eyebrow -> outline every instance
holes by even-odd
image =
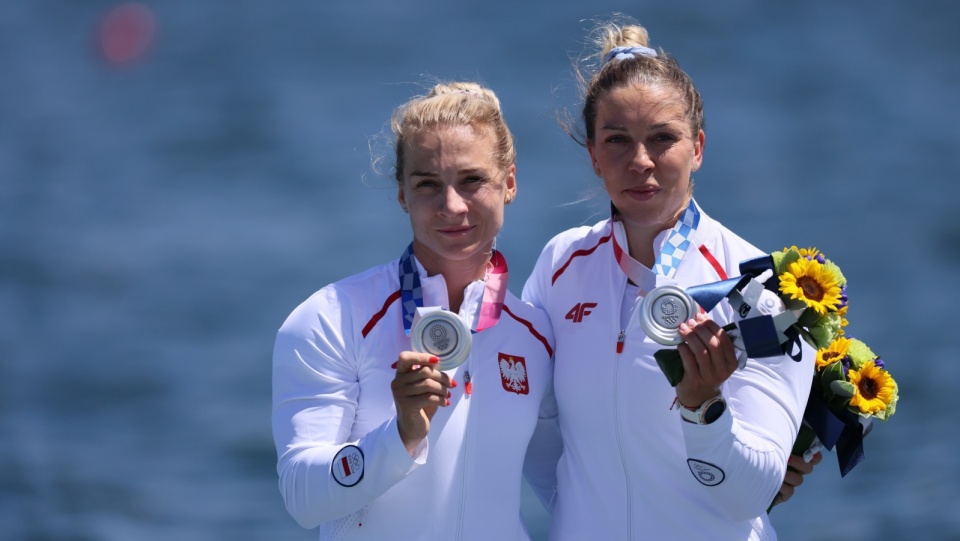
[[[682,120],[676,119],[672,119],[672,120],[665,122],[655,124],[650,126],[650,129],[654,130],[668,127],[672,127],[672,124],[676,122],[682,122]],[[623,131],[627,130],[626,126],[620,125],[616,125],[610,124],[601,126],[600,129]]]
[[[458,170],[458,174],[463,175],[463,174],[480,173],[486,173],[486,170],[482,168],[468,168],[464,169]],[[434,172],[418,171],[412,171],[409,176],[436,177],[440,175]]]

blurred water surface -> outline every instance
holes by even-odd
[[[276,329],[294,306],[324,284],[400,255],[410,236],[389,180],[372,173],[368,145],[382,131],[391,110],[434,79],[479,79],[497,90],[517,140],[519,193],[499,244],[511,263],[511,289],[518,294],[544,242],[564,228],[604,218],[603,199],[580,201],[598,190],[586,154],[559,129],[554,114],[576,104],[569,58],[581,52],[588,19],[626,11],[649,27],[654,44],[674,54],[697,82],[706,102],[707,138],[704,166],[696,177],[698,199],[709,213],[766,251],[792,244],[818,246],[842,266],[851,284],[850,331],[881,353],[901,385],[899,413],[867,439],[867,460],[842,481],[831,453],[792,501],[772,514],[782,540],[960,539],[960,476],[953,460],[960,432],[951,415],[955,383],[960,377],[953,336],[960,222],[956,209],[958,158],[959,7],[934,1],[764,3],[757,1],[667,3],[600,1],[543,7],[505,0],[459,5],[438,0],[354,2],[148,2],[157,26],[152,49],[135,65],[111,66],[98,51],[96,31],[114,2],[41,0],[7,3],[0,14],[0,445],[0,539],[22,540],[315,539],[287,516],[276,487],[275,456],[269,428],[271,347]],[[543,511],[529,498],[525,510],[538,540],[545,530]]]

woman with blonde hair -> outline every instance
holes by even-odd
[[[540,401],[551,385],[553,339],[545,314],[514,297],[507,289],[507,260],[493,246],[503,224],[504,208],[517,193],[514,143],[494,92],[473,83],[437,84],[428,95],[415,97],[395,111],[391,125],[395,137],[397,200],[409,215],[413,241],[398,259],[323,287],[293,311],[277,333],[273,359],[273,427],[281,491],[288,510],[302,527],[320,527],[320,539],[529,540],[520,512],[521,472],[526,446],[536,425]],[[442,313],[444,324],[419,331],[418,322]],[[432,340],[433,347],[415,347],[417,343]]]

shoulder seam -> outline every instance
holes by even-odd
[[[387,297],[381,309],[371,317],[362,330],[362,337],[365,338],[385,314],[388,309],[393,302],[400,298],[401,294],[401,290],[399,289]]]
[[[550,357],[553,357],[553,350],[546,338],[536,330],[532,323],[518,316],[512,312],[505,303],[503,306],[503,311],[509,315],[514,319],[526,327],[531,334],[542,343]]]
[[[554,273],[551,282],[552,286],[557,280],[576,257],[589,255],[595,251],[599,246],[609,241],[612,237],[612,231],[611,233],[603,237],[591,248],[578,250],[572,253],[565,263]]]

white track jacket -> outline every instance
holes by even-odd
[[[745,368],[735,372],[721,388],[728,407],[720,419],[709,425],[688,424],[671,407],[676,395],[652,356],[661,346],[646,337],[639,323],[638,309],[642,298],[624,299],[628,280],[615,259],[611,229],[623,225],[607,220],[590,227],[579,227],[559,234],[546,245],[524,290],[524,299],[547,310],[557,339],[554,382],[562,444],[554,421],[543,419],[531,444],[530,454],[562,453],[557,470],[556,495],[550,496],[550,473],[534,462],[527,466],[526,475],[547,505],[553,509],[550,540],[616,539],[621,540],[725,540],[772,539],[776,537],[765,512],[783,481],[788,457],[799,427],[811,384],[816,352],[804,344],[802,362],[783,357],[749,360]],[[681,288],[739,276],[738,263],[763,254],[701,211],[700,226],[674,277]],[[720,325],[733,321],[731,306],[724,300],[708,314]],[[623,335],[622,353],[616,352],[621,331]]]
[[[498,324],[473,335],[473,348],[467,361],[449,373],[459,384],[451,390],[450,406],[439,408],[415,460],[409,456],[399,437],[391,388],[399,352],[412,349],[402,325],[397,260],[322,288],[292,312],[277,334],[273,359],[273,432],[278,455],[279,486],[289,513],[305,528],[320,526],[320,539],[529,540],[520,515],[521,476],[524,453],[536,425],[540,401],[551,385],[553,337],[546,315],[507,292]],[[443,276],[428,277],[417,262],[426,306],[449,306]],[[460,316],[470,327],[480,306],[485,282],[479,281],[467,286]],[[468,371],[473,393],[464,394]],[[356,451],[348,446],[355,445],[362,451],[362,468]]]

